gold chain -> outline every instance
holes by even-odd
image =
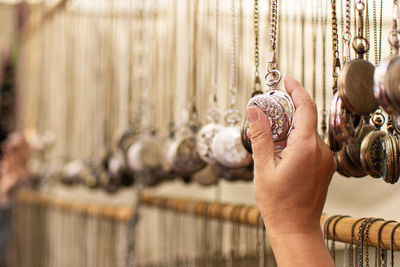
[[[254,47],[255,73],[255,77],[259,77],[259,7],[258,0],[254,0],[253,20],[254,32]]]
[[[340,69],[340,63],[338,45],[338,30],[337,26],[336,5],[336,0],[331,0],[331,11],[332,19],[331,17],[332,35],[332,42],[333,62],[333,67],[332,74],[334,82],[333,87],[333,92],[335,93],[337,89],[338,69]]]
[[[275,70],[276,68],[276,49],[277,51],[276,44],[277,31],[278,17],[278,0],[271,0],[271,26],[270,39],[271,43],[269,61],[268,59],[269,66],[269,70]]]

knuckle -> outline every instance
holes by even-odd
[[[262,142],[267,136],[266,131],[262,129],[258,128],[254,128],[256,129],[251,129],[251,141],[253,145],[256,145]]]

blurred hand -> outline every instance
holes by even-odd
[[[252,143],[254,166],[254,187],[255,197],[265,224],[268,235],[275,243],[274,252],[281,242],[286,242],[310,241],[322,244],[319,248],[324,249],[320,222],[320,218],[326,199],[328,187],[336,167],[331,150],[323,141],[317,133],[317,107],[305,90],[297,81],[290,77],[286,77],[285,82],[286,89],[291,96],[296,108],[293,128],[288,138],[286,147],[277,153],[274,148],[269,121],[263,112],[256,107],[250,107],[246,110],[249,124],[249,133]],[[315,246],[315,244],[299,242],[305,246]],[[290,262],[299,266],[304,266],[296,262]],[[305,267],[310,263],[303,262]],[[320,266],[325,266],[323,260]],[[282,261],[280,266],[286,265]],[[288,256],[284,254],[283,259]]]
[[[0,170],[0,203],[4,204],[8,201],[13,188],[15,188],[22,180],[26,178],[27,174],[27,164],[29,157],[30,153],[30,149],[28,143],[23,135],[18,133],[13,133],[2,145],[4,154],[1,161]]]

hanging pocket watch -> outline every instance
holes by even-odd
[[[347,149],[347,146],[344,146],[342,150],[336,153],[337,171],[341,174],[348,177],[354,177],[358,178],[363,177],[367,175],[367,173],[363,168],[361,165],[357,165],[351,158],[348,153]]]
[[[361,144],[366,135],[372,132],[377,130],[377,129],[374,125],[368,124],[364,124],[361,128],[357,133],[353,141],[354,142],[352,142],[345,146],[346,147],[346,151],[348,156],[351,160],[355,164],[360,167],[362,167],[361,159],[360,158],[360,154]]]
[[[283,141],[287,138],[293,126],[293,119],[295,110],[293,102],[289,95],[285,92],[281,90],[276,89],[276,87],[281,80],[281,76],[280,72],[276,70],[272,70],[267,73],[265,79],[266,79],[266,83],[270,90],[265,93],[261,95],[257,95],[250,99],[247,105],[248,107],[252,106],[256,106],[262,110],[268,118],[271,126],[271,131],[272,137],[274,142],[278,142]]]
[[[388,134],[382,131],[374,131],[367,134],[364,138],[361,143],[360,150],[360,159],[363,167],[367,173],[371,176],[375,178],[380,178],[383,174],[383,160],[384,154],[383,150],[382,143],[383,138]]]
[[[159,172],[161,168],[161,161],[162,153],[160,143],[157,137],[154,132],[149,135],[145,135],[140,138],[134,143],[129,147],[127,155],[128,164],[132,171],[136,172],[140,172],[155,173]]]
[[[62,174],[60,178],[62,183],[68,185],[72,185],[76,184],[80,181],[82,181],[80,174],[85,167],[83,161],[81,160],[76,159],[65,164],[62,170]]]
[[[217,109],[210,110],[208,115],[210,123],[207,124],[201,128],[197,134],[196,145],[197,151],[200,157],[204,162],[209,163],[214,163],[215,161],[211,146],[214,138],[217,133],[223,129],[222,125],[218,123],[218,119],[219,115]]]
[[[375,68],[373,64],[363,58],[365,53],[367,53],[369,49],[369,43],[367,39],[363,37],[364,28],[363,21],[363,13],[365,8],[365,4],[359,0],[356,5],[356,10],[358,13],[357,36],[354,37],[352,44],[353,48],[358,55],[358,58],[346,63],[339,76],[338,85],[338,93],[343,102],[348,110],[353,113],[359,115],[364,115],[366,116],[372,113],[378,108],[378,104],[375,99],[373,89],[374,85],[374,81],[373,77]]]
[[[398,136],[393,135],[389,134],[384,137],[382,141],[383,153],[384,153],[383,160],[383,180],[388,183],[394,184],[398,182],[400,172],[399,169],[400,164],[399,159],[399,140]]]
[[[205,167],[206,163],[202,160],[197,152],[196,144],[196,140],[197,126],[186,125],[178,130],[176,137],[173,142],[168,149],[167,156],[172,167],[179,175],[185,176],[189,176]]]
[[[241,132],[240,128],[238,124],[241,119],[239,111],[231,109],[227,113],[225,117],[225,121],[227,122],[228,126],[223,129],[216,134],[212,142],[212,152],[217,162],[223,166],[227,168],[236,168],[245,167],[249,165],[252,159],[251,156],[244,148],[241,141]]]
[[[358,131],[361,127],[363,123],[361,117],[352,113],[347,110],[341,98],[336,92],[332,99],[330,110],[329,119],[329,129],[331,133],[333,138],[340,144],[349,143],[353,141]]]
[[[400,113],[400,56],[396,55],[392,55],[379,63],[374,74],[374,94],[376,99],[385,111],[389,114],[395,115]],[[389,42],[394,50],[398,50],[399,42],[396,31],[394,34],[392,30],[391,36]]]

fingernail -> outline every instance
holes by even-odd
[[[256,107],[248,107],[246,111],[248,123],[250,124],[254,123],[258,121],[258,108]]]

